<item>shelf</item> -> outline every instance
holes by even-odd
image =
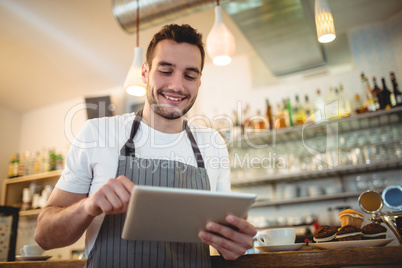
[[[20,216],[35,216],[39,214],[41,210],[42,209],[32,209],[28,210],[21,210],[19,213]]]
[[[318,179],[328,177],[340,176],[371,172],[376,171],[381,171],[385,170],[396,169],[402,167],[402,159],[396,159],[394,160],[389,160],[375,163],[371,164],[362,164],[354,166],[342,166],[330,169],[327,169],[319,171],[309,171],[298,173],[271,175],[260,177],[237,180],[232,181],[231,185],[239,187],[272,183],[280,181],[292,181],[290,182],[299,181],[313,179]]]
[[[234,137],[228,145],[229,150],[241,147],[247,147],[251,144],[256,145],[260,145],[288,141],[293,140],[314,138],[317,134],[324,133],[330,130],[331,127],[336,128],[340,133],[367,129],[377,128],[394,124],[402,123],[402,107],[392,108],[392,109],[366,113],[337,119],[333,119],[318,123],[310,122],[303,125],[280,129],[268,130],[264,130],[253,133],[249,133],[240,137]]]
[[[353,192],[354,193],[341,193],[337,194],[325,195],[314,197],[302,197],[286,200],[264,201],[256,201],[252,206],[252,208],[271,206],[277,206],[304,203],[322,201],[337,199],[340,199],[354,197],[358,197],[361,193],[357,193]]]
[[[62,170],[54,170],[56,171],[51,171],[43,173],[36,174],[27,176],[20,177],[7,179],[4,180],[4,184],[9,184],[26,182],[35,181],[46,179],[54,177],[58,177],[61,176]]]

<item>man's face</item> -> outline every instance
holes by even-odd
[[[201,81],[201,54],[199,48],[194,45],[186,43],[180,43],[170,40],[163,40],[157,44],[154,53],[154,57],[152,61],[152,67],[151,71],[145,62],[143,68],[143,77],[147,83],[147,101],[154,112],[158,115],[166,119],[177,119],[184,115],[193,105],[196,99]]]

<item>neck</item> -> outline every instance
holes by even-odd
[[[147,101],[144,106],[142,120],[142,122],[146,124],[152,128],[158,131],[171,134],[172,133],[178,133],[182,131],[183,129],[183,119],[182,117],[177,119],[167,119],[160,116],[154,112],[148,104]]]

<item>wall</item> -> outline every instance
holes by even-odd
[[[17,153],[18,151],[20,139],[19,140],[19,135],[21,127],[21,114],[18,113],[5,107],[0,107],[0,122],[2,126],[0,145],[1,150],[0,151],[0,192],[2,192],[3,180],[8,177],[8,164],[11,158],[11,155]]]
[[[338,87],[342,82],[347,98],[352,99],[355,94],[359,94],[363,97],[360,81],[360,73],[364,72],[370,80],[373,75],[377,76],[377,83],[380,77],[386,77],[388,87],[392,88],[389,79],[389,72],[394,71],[398,81],[402,82],[402,31],[402,12],[384,22],[379,22],[348,30],[349,44],[353,60],[352,64],[339,65],[329,68],[325,67],[291,75],[272,81],[270,85],[264,87],[254,88],[252,76],[253,68],[250,55],[246,54],[235,57],[229,67],[207,66],[204,71],[203,76],[204,80],[201,86],[197,104],[198,111],[212,118],[217,111],[231,115],[232,110],[236,108],[237,102],[241,101],[249,103],[251,107],[251,112],[255,114],[257,108],[265,112],[265,98],[269,98],[271,105],[276,108],[276,104],[281,102],[283,98],[290,97],[293,103],[296,94],[303,95],[308,94],[312,103],[314,103],[317,89],[321,89],[324,98],[328,97],[328,87]]]
[[[104,96],[108,95],[111,96],[111,101],[116,107],[113,113],[118,114],[123,113],[125,106],[125,96],[124,91],[120,88],[107,90],[99,91],[98,94],[70,100],[48,106],[28,112],[22,115],[19,148],[20,152],[30,151],[32,153],[39,151],[43,148],[54,148],[57,152],[61,152],[65,156],[74,137],[74,136],[83,125],[87,118],[85,102],[85,97]]]

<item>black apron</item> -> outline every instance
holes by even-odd
[[[104,268],[133,267],[211,267],[210,253],[208,244],[201,243],[187,243],[125,240],[121,238],[122,231],[126,215],[126,213],[106,215],[102,224],[94,245],[87,259],[86,267]],[[133,140],[136,133],[139,128],[142,117],[142,110],[137,113],[132,126],[130,137],[126,143],[121,149],[119,159],[116,177],[123,175],[130,179],[136,185],[146,185],[166,187],[183,188],[205,190],[210,190],[210,184],[209,180],[200,151],[192,134],[186,122],[182,124],[186,131],[191,143],[198,167],[191,166],[177,161],[139,158],[135,157],[135,148]]]

